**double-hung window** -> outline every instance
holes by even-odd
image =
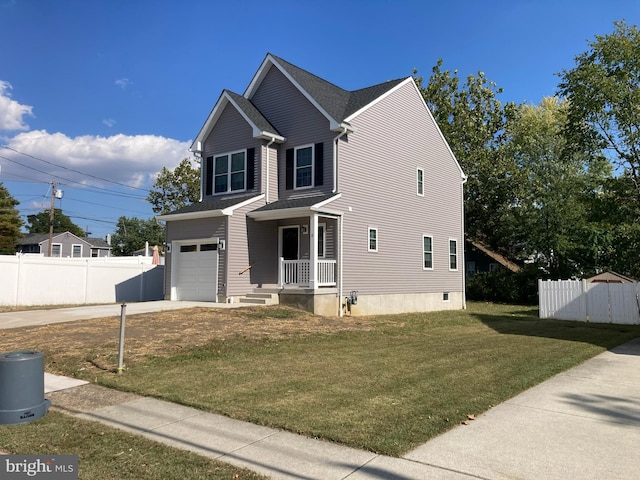
[[[314,160],[314,149],[313,145],[302,147],[295,148],[295,189],[309,187],[313,186]]]
[[[457,240],[453,239],[449,239],[449,270],[458,270],[458,259],[457,244]]]
[[[422,168],[418,168],[417,171],[417,195],[422,196],[424,196],[424,171]]]
[[[73,258],[77,258],[82,257],[82,245],[80,244],[73,244],[72,247],[72,256]]]
[[[378,230],[377,228],[369,227],[368,230],[368,251],[371,252],[377,252],[378,250]]]
[[[62,251],[62,244],[58,243],[53,243],[52,245],[51,252],[51,256],[54,257],[61,257]]]
[[[433,270],[433,239],[431,236],[423,235],[423,270]]]
[[[235,152],[217,156],[214,159],[214,193],[222,193],[245,190],[246,188],[246,152],[244,151]]]

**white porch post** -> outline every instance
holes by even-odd
[[[318,251],[318,244],[317,240],[318,234],[318,217],[316,213],[312,213],[310,220],[310,236],[309,234],[310,242],[310,253],[309,257],[310,262],[309,269],[309,288],[313,289],[315,290],[317,283],[317,273]]]

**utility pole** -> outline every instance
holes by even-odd
[[[49,237],[48,252],[48,256],[51,257],[52,255],[52,244],[53,236],[54,214],[54,210],[55,190],[56,182],[51,182],[51,203],[49,221]]]
[[[55,200],[56,198],[61,199],[63,195],[62,190],[56,190],[56,182],[51,182],[51,203],[49,219],[49,239],[48,256],[51,257],[52,255],[52,250],[53,230],[54,222]]]

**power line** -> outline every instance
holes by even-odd
[[[86,176],[109,183],[137,190],[140,190],[149,193],[150,190],[132,186],[110,180],[77,170],[61,165],[55,163],[50,161],[39,158],[27,153],[22,152],[15,149],[6,145],[2,145],[3,148],[10,150],[14,152],[45,163],[59,168]]]
[[[139,195],[129,194],[119,192],[115,192],[111,190],[104,188],[85,184],[81,182],[69,179],[52,173],[37,169],[37,168],[21,163],[13,159],[0,155],[0,157],[8,161],[16,164],[20,166],[43,174],[49,176],[57,178],[66,182],[71,182],[69,183],[80,185],[85,188],[97,190],[101,192],[108,192],[108,194],[129,198],[140,199],[145,199],[147,198]],[[47,182],[41,181],[36,183],[49,183]],[[130,188],[135,188],[133,187],[127,187]]]

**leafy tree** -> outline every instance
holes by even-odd
[[[0,181],[0,254],[14,254],[17,241],[21,235],[20,229],[23,222],[16,207],[20,203],[14,199],[4,186]]]
[[[72,220],[66,215],[62,213],[61,209],[54,209],[53,233],[60,233],[68,231],[79,237],[84,237],[85,233],[83,229],[72,222]],[[50,227],[50,210],[47,209],[37,214],[27,216],[28,223],[27,228],[29,233],[49,233]]]
[[[128,218],[123,216],[119,218],[117,228],[112,237],[113,254],[117,256],[128,256],[145,247],[145,242],[149,242],[149,246],[158,245],[164,244],[164,228],[155,221],[154,217],[147,220],[132,217]]]
[[[567,130],[571,139],[570,146],[576,145],[580,148],[607,155],[616,168],[625,172],[634,184],[636,196],[640,196],[640,107],[640,32],[636,26],[628,26],[624,21],[614,22],[615,28],[613,33],[603,36],[596,36],[594,41],[589,42],[590,49],[575,58],[576,66],[570,70],[563,70],[560,74],[559,94],[567,98],[570,106]]]
[[[192,165],[191,159],[185,157],[173,171],[163,167],[157,178],[146,200],[152,204],[152,208],[155,213],[161,214],[165,214],[199,200],[200,190],[200,172],[199,168]]]
[[[521,105],[516,108],[514,117],[507,123],[506,131],[510,140],[506,150],[516,162],[521,177],[525,179],[520,190],[521,194],[511,208],[515,222],[513,226],[517,234],[516,244],[522,245],[525,255],[534,255],[543,260],[544,265],[552,276],[566,278],[582,272],[587,268],[594,268],[594,259],[587,254],[593,253],[588,242],[595,240],[588,230],[596,226],[589,225],[590,207],[593,203],[589,201],[594,192],[599,192],[611,173],[611,167],[606,160],[595,161],[586,151],[565,148],[567,141],[563,133],[567,120],[569,107],[566,101],[560,101],[556,98],[547,97],[538,105]]]
[[[465,189],[466,228],[469,235],[483,240],[495,249],[504,244],[511,222],[509,207],[517,196],[521,183],[516,165],[512,158],[504,154],[503,148],[507,139],[505,135],[505,125],[515,108],[512,103],[502,104],[497,97],[502,91],[480,71],[477,76],[469,75],[464,83],[460,81],[457,70],[453,72],[441,70],[443,62],[440,58],[434,68],[426,86],[421,78],[415,79],[428,106],[468,179]]]

